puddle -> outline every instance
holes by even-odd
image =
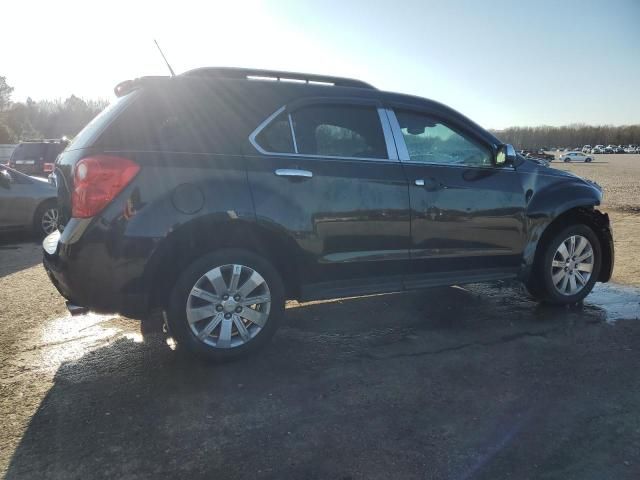
[[[632,287],[608,283],[606,284],[597,284],[592,293],[584,301],[585,307],[592,307],[604,311],[606,315],[605,319],[607,323],[614,323],[619,320],[636,320],[640,319],[640,289]]]
[[[50,320],[43,329],[40,345],[42,359],[48,367],[56,367],[66,361],[71,361],[79,359],[85,354],[124,334],[129,336],[132,340],[137,341],[138,332],[132,329],[130,323],[126,324],[120,317],[112,315],[102,315],[91,312],[83,315],[74,316],[68,315]]]

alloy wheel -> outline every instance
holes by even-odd
[[[48,235],[57,229],[58,225],[59,217],[59,211],[55,208],[50,208],[45,211],[41,219],[41,227],[44,233]]]
[[[264,327],[268,321],[271,304],[271,295],[267,283],[260,273],[247,266],[235,264],[227,264],[210,270],[200,277],[191,290],[186,303],[186,316],[191,331],[200,341],[214,348],[226,349],[238,347],[251,341]]]
[[[570,296],[575,295],[581,291],[589,281],[594,268],[594,251],[592,246],[588,239],[580,235],[573,235],[561,242],[554,255],[552,262],[551,269],[552,281],[557,291],[563,295]]]

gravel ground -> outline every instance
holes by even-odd
[[[618,211],[633,212],[640,213],[640,154],[596,154],[592,163],[568,163],[552,162],[551,165],[557,168],[569,170],[584,178],[595,181],[604,188],[604,203],[606,208]],[[553,152],[558,156],[558,152]]]
[[[598,285],[583,306],[559,309],[540,306],[526,299],[518,284],[503,283],[288,305],[285,322],[271,344],[255,357],[223,366],[207,366],[180,352],[161,332],[141,331],[139,323],[121,317],[90,314],[71,318],[40,265],[40,246],[19,235],[0,242],[0,475],[9,478],[313,478],[600,479],[640,479],[640,351],[640,290],[630,286]],[[639,284],[640,215],[635,214],[634,181],[620,182],[613,167],[631,168],[640,179],[636,166],[617,156],[606,164],[562,165],[605,185],[606,206],[612,217],[618,258],[614,281]]]
[[[70,318],[38,262],[39,246],[30,242],[2,246],[3,269],[0,275],[0,412],[3,433],[0,437],[0,474],[10,478],[38,478],[487,478],[636,479],[640,477],[640,378],[637,373],[640,337],[640,289],[600,284],[584,306],[569,309],[545,308],[526,299],[518,286],[504,283],[302,304],[289,303],[285,322],[271,345],[253,358],[222,366],[206,366],[173,349],[171,341],[161,334],[141,332],[139,323],[123,318],[91,314]]]

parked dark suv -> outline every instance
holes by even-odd
[[[536,298],[564,305],[582,300],[597,281],[608,282],[613,268],[613,243],[607,215],[593,208],[601,203],[602,190],[594,183],[526,159],[467,118],[442,104],[416,97],[384,92],[358,80],[278,72],[204,67],[172,78],[147,77],[121,83],[115,90],[119,98],[84,129],[55,163],[62,227],[44,241],[44,264],[55,286],[74,305],[143,319],[152,309],[164,310],[173,338],[197,354],[214,360],[239,356],[261,345],[275,332],[286,299],[306,300],[399,291],[425,287],[520,278]]]
[[[32,141],[26,141],[17,145],[12,153],[9,162],[10,167],[28,175],[45,176],[53,171],[56,158],[64,149],[69,142],[65,139],[48,139],[50,140]]]

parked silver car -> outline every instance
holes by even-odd
[[[52,232],[56,229],[58,224],[57,193],[56,188],[45,181],[30,177],[6,166],[0,164],[0,231],[25,229],[32,230],[35,234],[43,236]]]
[[[573,151],[560,156],[559,160],[565,162],[575,162],[575,161],[588,163],[592,162],[593,157],[580,151]]]

